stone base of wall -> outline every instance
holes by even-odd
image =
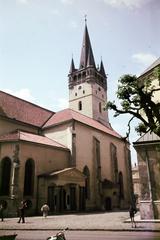
[[[158,200],[156,201],[154,201],[154,213],[155,219],[160,219],[160,201]]]
[[[156,200],[158,201],[154,201],[153,203],[150,201],[140,201],[140,206],[139,204],[140,212],[141,219],[160,219],[160,200]]]
[[[154,216],[153,205],[151,201],[140,201],[139,207],[140,209],[140,213],[141,219],[152,219],[156,218]]]

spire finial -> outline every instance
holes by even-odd
[[[85,21],[85,25],[87,25],[87,14],[84,15]]]

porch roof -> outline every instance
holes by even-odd
[[[74,167],[69,167],[71,168],[66,168],[59,170],[54,171],[47,173],[46,173],[39,175],[39,177],[48,179],[49,182],[54,185],[54,184],[58,185],[75,184],[79,184],[84,186],[85,184],[85,178],[86,178],[84,174],[79,170]]]
[[[135,142],[133,142],[133,145],[143,144],[148,143],[153,143],[160,142],[160,137],[158,136],[153,132],[151,133],[152,132],[148,132],[144,134]]]

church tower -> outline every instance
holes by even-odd
[[[69,77],[69,108],[79,112],[102,123],[104,125],[110,127],[107,110],[104,110],[104,106],[107,100],[107,77],[104,68],[102,60],[101,59],[100,67],[96,67],[93,53],[89,36],[86,21],[85,19],[85,26],[83,39],[81,52],[80,63],[78,70],[75,67],[73,58],[72,57],[70,69],[68,77]]]

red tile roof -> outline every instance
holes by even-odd
[[[36,105],[16,97],[4,92],[0,91],[0,115],[3,116],[29,124],[39,127],[40,127],[55,113],[53,112]]]
[[[99,122],[82,114],[71,109],[67,109],[60,111],[56,113],[47,121],[43,127],[43,129],[51,127],[71,120],[75,120],[82,123],[94,128],[101,131],[116,137],[121,138],[121,136],[115,131],[111,128],[109,128],[105,126]]]
[[[6,134],[0,136],[0,142],[4,142],[17,141],[19,140],[24,141],[35,143],[51,146],[66,149],[64,150],[69,150],[64,145],[60,144],[57,142],[44,136],[39,135],[22,131],[18,130],[17,131]]]

